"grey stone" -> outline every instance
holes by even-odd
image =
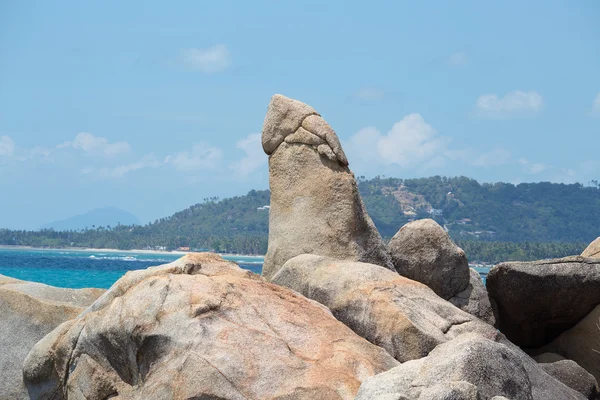
[[[388,246],[394,267],[399,274],[408,278],[425,284],[441,297],[447,299],[457,295],[468,286],[470,278],[468,262],[465,252],[456,245],[442,227],[431,219],[422,219],[404,225],[391,240]]]
[[[352,399],[365,378],[399,365],[386,351],[362,339],[333,317],[328,309],[285,288],[280,287],[213,254],[190,254],[170,264],[146,270],[129,272],[95,303],[76,318],[61,325],[35,345],[25,361],[23,376],[31,397],[37,399],[214,399]]]
[[[570,360],[562,360],[551,363],[546,363],[540,364],[544,371],[569,387],[583,394],[588,400],[597,400],[600,398],[596,379],[588,372],[574,361]]]
[[[436,399],[488,399],[500,396],[513,400],[552,400],[585,399],[582,395],[543,372],[539,366],[516,347],[481,337],[479,334],[469,333],[437,346],[427,357],[410,361],[366,380],[362,385],[355,400],[387,398],[404,398],[409,400]],[[430,393],[437,394],[438,397],[432,397]]]
[[[54,287],[38,283],[18,280],[0,275],[0,350],[0,399],[25,399],[29,398],[22,379],[22,365],[28,353],[35,344],[60,324],[75,317],[105,291],[101,289],[67,289]]]
[[[335,133],[323,119],[310,107],[298,101],[275,95],[269,106],[263,129],[263,146],[269,157],[269,176],[271,193],[268,248],[263,267],[263,276],[269,280],[288,259],[300,254],[311,253],[343,259],[370,262],[394,270],[387,249],[367,212],[361,199],[354,176],[347,166],[347,161]],[[320,144],[309,134],[327,142]]]
[[[472,315],[477,317],[491,325],[495,325],[495,319],[493,310],[487,292],[480,275],[476,270],[470,268],[470,281],[466,288],[461,292],[449,299],[450,302],[462,310]]]
[[[564,332],[549,344],[532,352],[538,354],[537,358],[546,353],[555,353],[567,359],[573,360],[595,377],[597,381],[600,381],[600,305],[594,308],[587,316],[580,321],[572,328]]]
[[[403,362],[424,357],[437,346],[466,332],[477,332],[486,337],[495,338],[498,334],[496,329],[437,296],[430,288],[418,282],[410,280],[380,266],[358,262],[342,261],[315,255],[300,255],[288,261],[273,278],[272,282],[292,289],[328,307],[336,318],[351,328],[359,335],[373,343],[384,348],[399,361]]]
[[[530,262],[510,262],[498,264],[490,270],[486,280],[489,296],[496,302],[497,308],[496,320],[498,328],[514,343],[522,347],[537,347],[547,344],[563,332],[572,327],[589,313],[596,305],[600,304],[600,260],[576,256],[559,259]]]
[[[567,359],[559,354],[547,352],[546,353],[542,353],[535,356],[533,356],[533,359],[539,363],[553,363],[559,361]]]

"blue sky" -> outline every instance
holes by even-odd
[[[0,8],[0,227],[29,228],[111,204],[137,214],[144,222],[162,217],[213,196],[225,197],[268,187],[267,158],[260,147],[259,135],[269,98],[277,92],[313,105],[338,133],[356,175],[408,177],[465,175],[483,181],[531,182],[542,181],[586,183],[600,177],[600,4],[596,1],[423,1],[367,2],[349,1],[157,2],[3,1]]]

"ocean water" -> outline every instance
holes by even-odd
[[[127,252],[109,252],[97,251],[20,249],[0,248],[0,274],[18,279],[37,282],[59,287],[72,288],[108,288],[128,271],[147,268],[171,262],[181,257],[181,254],[158,254]],[[265,257],[231,256],[225,256],[223,258],[236,262],[240,267],[251,271],[260,274]]]
[[[181,257],[181,254],[153,254],[147,253],[70,250],[22,249],[0,248],[0,274],[23,280],[38,282],[58,287],[73,288],[108,288],[129,270],[143,269],[171,262]],[[222,256],[226,259],[236,262],[240,267],[251,271],[260,275],[264,260],[263,256]],[[485,281],[489,268],[475,267]]]

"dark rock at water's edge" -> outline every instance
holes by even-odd
[[[342,259],[370,262],[393,269],[386,247],[366,210],[359,194],[354,176],[348,167],[348,162],[335,132],[312,107],[281,95],[274,95],[270,102],[263,126],[262,139],[263,149],[269,156],[270,207],[268,251],[265,258],[262,275],[269,280],[287,260],[302,253],[312,253]]]
[[[17,399],[28,398],[22,379],[22,365],[28,353],[35,344],[60,324],[75,317],[106,291],[99,289],[67,289],[54,287],[38,283],[18,280],[0,275],[0,399]]]
[[[269,283],[259,276],[244,270],[214,254],[191,254],[167,265],[127,273],[102,297],[76,318],[58,327],[35,346],[25,361],[24,378],[31,397],[37,399],[105,399],[110,398],[177,399],[352,399],[364,379],[399,365],[386,351],[361,338],[333,317],[327,308],[292,291]]]
[[[490,296],[497,305],[496,319],[498,328],[512,341],[519,346],[531,348],[545,345],[576,324],[588,314],[596,305],[600,304],[600,260],[575,256],[559,259],[529,262],[509,262],[499,264],[492,268],[487,277],[487,288]]]

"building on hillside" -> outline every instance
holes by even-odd
[[[428,211],[428,213],[432,216],[442,216],[443,214],[443,210],[441,209],[437,209],[433,208]]]

